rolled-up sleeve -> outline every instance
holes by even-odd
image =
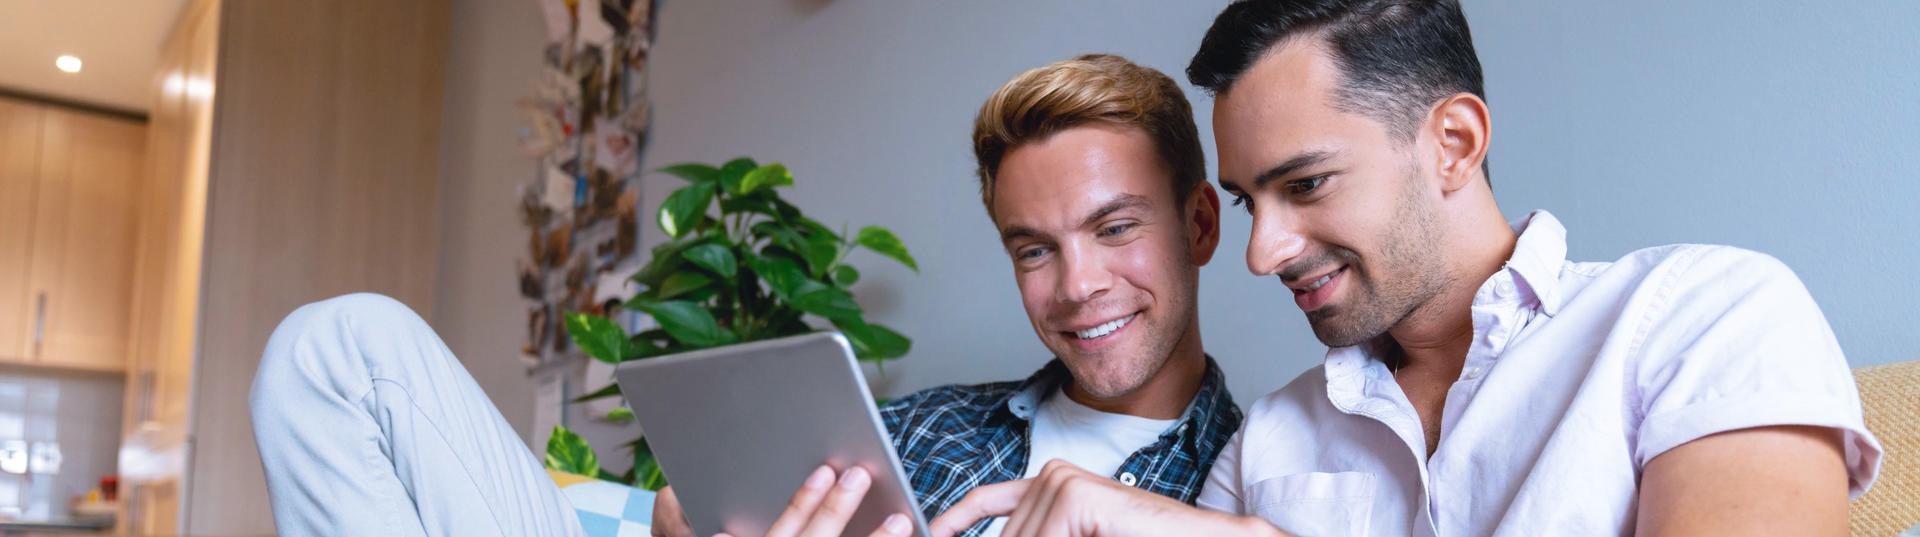
[[[1639,322],[1633,374],[1633,410],[1641,419],[1634,456],[1640,466],[1676,446],[1716,433],[1758,427],[1795,425],[1825,427],[1841,431],[1852,497],[1863,494],[1877,474],[1883,450],[1864,424],[1859,395],[1850,369],[1828,322],[1803,284],[1783,263],[1762,254],[1731,248],[1703,248],[1671,261],[1658,276],[1660,286]]]

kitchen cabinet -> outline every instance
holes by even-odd
[[[139,121],[22,101],[0,99],[0,203],[0,361],[37,366],[106,371],[122,371],[127,354],[134,272],[136,200],[141,182],[146,125]]]

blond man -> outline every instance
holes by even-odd
[[[980,109],[973,135],[984,206],[1000,235],[1034,333],[1055,356],[1025,381],[936,387],[896,400],[881,411],[925,516],[932,520],[977,487],[1035,477],[1044,470],[1069,465],[1117,483],[1191,505],[1219,449],[1238,428],[1242,416],[1225,388],[1220,370],[1202,349],[1197,306],[1198,269],[1210,260],[1219,238],[1219,199],[1205,179],[1204,157],[1188,103],[1171,77],[1113,55],[1085,55],[1025,72],[1004,85]],[[803,485],[769,536],[839,535],[871,482],[858,468],[838,476],[823,466]],[[691,535],[670,489],[659,496],[654,519],[655,535]],[[966,525],[963,536],[998,536],[1005,519],[992,519]],[[871,534],[907,535],[911,524],[898,514]]]

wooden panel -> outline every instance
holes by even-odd
[[[38,105],[0,98],[0,360],[22,361],[28,358],[35,307],[33,294],[29,292],[28,275],[35,199],[37,199],[38,165],[43,108]]]
[[[189,445],[187,441],[198,314],[208,156],[212,124],[212,91],[218,36],[216,0],[196,0],[183,10],[163,45],[150,90],[156,99],[149,110],[147,176],[141,198],[132,331],[128,364],[121,459],[138,463],[120,468],[124,502],[117,533],[129,535],[177,535],[184,529],[180,522]]]
[[[37,197],[29,282],[36,303],[44,297],[45,337],[35,343],[34,364],[98,370],[121,370],[126,356],[133,267],[135,202],[141,182],[145,124],[123,119],[48,108],[42,125],[41,180]]]
[[[391,295],[430,318],[436,259],[436,186],[447,15],[446,1],[347,0],[330,2],[224,2],[208,198],[199,356],[191,427],[193,442],[185,522],[189,534],[225,535],[270,533],[273,527],[247,408],[247,394],[268,336],[283,317],[301,304],[360,290]]]

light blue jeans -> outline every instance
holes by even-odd
[[[271,337],[249,395],[253,429],[264,466],[277,529],[282,537],[331,536],[432,536],[437,537],[584,536],[573,508],[453,354],[421,318],[393,298],[370,294],[352,294],[307,305],[289,314]]]

